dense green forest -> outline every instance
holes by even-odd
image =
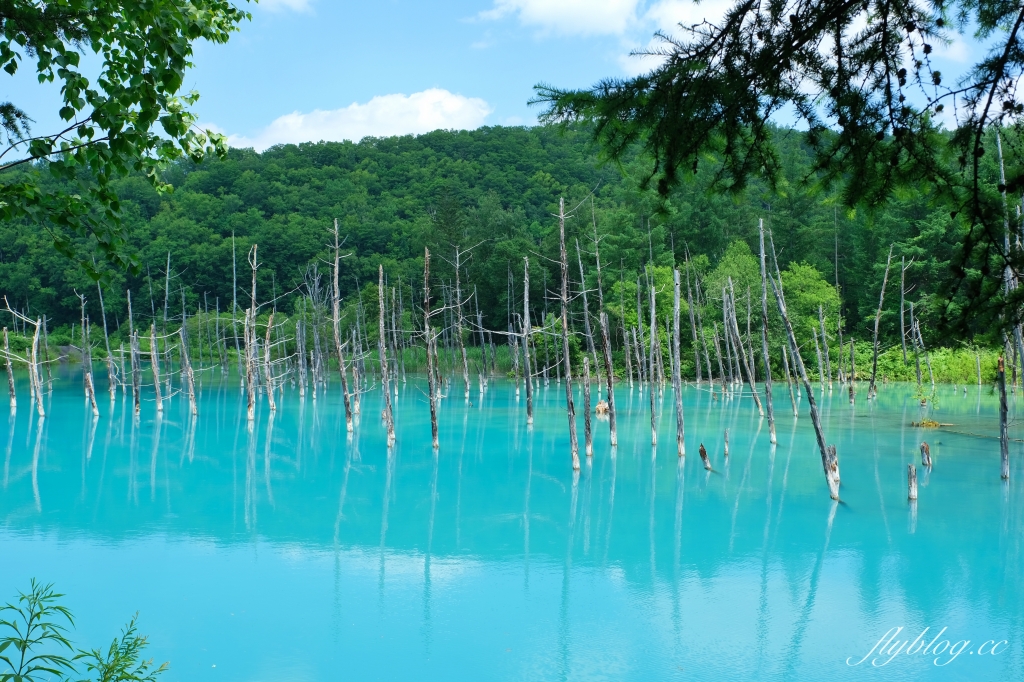
[[[959,340],[938,335],[936,295],[951,276],[947,264],[958,242],[959,228],[949,214],[929,206],[928,196],[909,195],[875,211],[849,211],[807,182],[809,157],[800,132],[776,129],[786,173],[775,192],[755,183],[738,196],[708,193],[715,166],[710,162],[665,199],[642,186],[650,161],[636,157],[622,164],[603,164],[585,129],[496,127],[340,143],[313,143],[275,147],[263,153],[235,148],[225,160],[175,164],[165,174],[175,191],[160,196],[142,177],[119,181],[121,208],[143,268],[140,276],[111,271],[103,293],[112,332],[127,316],[126,291],[131,290],[136,318],[162,320],[166,287],[171,316],[179,318],[183,297],[190,316],[203,309],[231,311],[233,296],[233,259],[237,263],[238,307],[248,307],[251,272],[245,256],[258,243],[258,298],[286,311],[296,311],[311,263],[329,279],[333,220],[338,219],[342,240],[341,291],[349,322],[358,290],[375,311],[377,266],[383,264],[390,286],[400,285],[405,307],[421,299],[424,246],[431,249],[433,282],[453,282],[455,248],[471,249],[460,278],[464,292],[476,293],[469,310],[480,309],[485,328],[507,330],[511,311],[521,310],[523,257],[529,257],[534,325],[552,308],[558,279],[558,201],[565,198],[572,289],[579,292],[578,242],[592,316],[598,299],[594,239],[600,241],[601,290],[619,339],[624,307],[626,325],[635,324],[637,277],[653,278],[659,291],[659,316],[671,310],[671,265],[691,261],[690,274],[702,280],[710,325],[726,279],[732,276],[743,322],[749,285],[755,312],[759,306],[758,225],[762,218],[773,236],[787,288],[792,288],[803,336],[817,320],[817,305],[823,305],[832,336],[839,311],[846,336],[870,342],[888,250],[892,244],[893,262],[881,324],[882,347],[900,346],[900,260],[906,258],[906,301],[914,303],[927,347],[996,342],[993,332]],[[0,223],[0,290],[15,308],[48,317],[51,333],[64,333],[81,318],[78,292],[87,296],[87,313],[96,325],[100,315],[95,283],[52,248],[51,236],[26,223]],[[573,302],[577,322],[583,305],[578,295]]]

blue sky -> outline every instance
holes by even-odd
[[[203,124],[228,135],[232,145],[264,148],[276,143],[360,138],[364,136],[420,133],[439,128],[473,128],[483,125],[533,124],[540,109],[526,105],[539,81],[565,87],[586,87],[605,77],[634,75],[654,63],[627,56],[631,50],[651,44],[653,32],[720,16],[731,2],[724,0],[582,0],[454,0],[430,3],[405,0],[379,0],[369,3],[344,0],[266,0],[248,6],[253,16],[226,45],[198,44],[186,89],[197,88],[203,96],[196,108]],[[36,84],[28,68],[7,82],[6,95],[36,119],[35,132],[42,133],[57,125],[57,91]],[[946,73],[967,60],[970,50],[962,40],[936,54]]]

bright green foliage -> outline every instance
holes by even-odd
[[[147,643],[147,638],[137,633],[137,614],[125,627],[120,638],[115,638],[106,653],[99,649],[81,653],[78,658],[85,660],[85,667],[91,678],[99,682],[155,682],[158,675],[167,669],[168,664],[164,663],[154,668],[152,659],[141,660],[141,653]]]
[[[227,150],[223,135],[196,130],[196,116],[188,108],[198,100],[197,92],[180,93],[196,40],[225,41],[247,15],[226,0],[64,0],[42,3],[31,0],[7,0],[0,11],[0,68],[13,75],[27,60],[41,82],[60,82],[62,102],[59,115],[66,124],[62,130],[31,136],[28,115],[11,102],[0,104],[0,116],[5,146],[0,157],[0,217],[6,220],[26,218],[45,230],[59,252],[74,259],[94,277],[100,276],[92,257],[97,251],[119,269],[140,268],[129,248],[130,231],[124,221],[115,181],[135,173],[160,192],[169,189],[159,173],[168,163],[185,157],[197,161],[211,153],[222,154]],[[82,65],[82,56],[92,54],[101,62],[98,75],[90,81]],[[59,181],[47,183],[44,173]]]
[[[28,593],[20,593],[16,602],[0,607],[0,631],[7,630],[0,638],[0,660],[7,669],[0,669],[0,682],[30,682],[46,680],[53,678],[66,679],[66,675],[74,669],[72,660],[62,653],[72,651],[72,646],[66,636],[67,629],[74,626],[70,611],[56,602],[65,595],[55,593],[51,585],[43,585],[33,580]]]
[[[827,332],[830,337],[836,333],[836,323],[840,305],[839,297],[834,286],[828,283],[817,269],[807,264],[793,262],[782,273],[783,288],[789,316],[799,343],[809,343],[813,348],[812,329],[816,330],[820,338],[819,306],[825,318]],[[770,297],[770,306],[775,302]]]
[[[28,593],[20,593],[16,602],[0,607],[0,673],[0,682],[40,682],[54,680],[65,682],[78,679],[77,662],[84,661],[87,677],[79,682],[155,682],[157,676],[167,669],[167,663],[154,667],[152,660],[142,660],[141,655],[147,640],[137,633],[137,614],[107,650],[78,651],[71,659],[65,652],[74,651],[66,632],[75,625],[71,612],[57,602],[65,595],[55,593],[51,585],[43,585],[33,580]]]

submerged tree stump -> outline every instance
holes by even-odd
[[[918,499],[917,470],[915,464],[908,464],[908,499],[914,501]]]
[[[705,469],[709,471],[712,469],[705,447],[702,442],[699,446],[699,454],[703,463]]]
[[[932,460],[930,454],[930,448],[927,442],[922,442],[920,446],[921,457],[922,461],[922,466],[929,469],[932,467]]]

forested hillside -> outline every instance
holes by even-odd
[[[707,193],[714,170],[709,162],[664,201],[640,186],[650,163],[640,158],[620,166],[602,164],[586,130],[539,128],[486,128],[347,143],[315,143],[277,147],[262,153],[233,149],[226,160],[178,164],[167,173],[175,192],[160,197],[141,177],[119,183],[125,221],[131,226],[143,271],[140,277],[112,271],[104,296],[112,328],[126,317],[126,290],[132,291],[136,315],[162,317],[167,280],[171,314],[177,316],[183,294],[188,309],[231,310],[233,291],[233,258],[237,261],[240,306],[247,306],[250,277],[246,256],[252,244],[258,244],[260,299],[278,295],[277,308],[294,309],[307,266],[317,263],[328,274],[332,223],[337,218],[344,243],[340,289],[349,303],[357,288],[374,281],[381,262],[391,285],[401,284],[407,297],[417,296],[422,283],[424,246],[431,248],[436,283],[455,279],[451,263],[457,247],[472,250],[461,280],[464,290],[474,291],[487,328],[506,329],[510,304],[521,308],[523,256],[531,260],[531,300],[540,320],[545,304],[543,293],[558,277],[557,209],[560,196],[571,213],[567,228],[573,279],[578,280],[577,239],[590,296],[596,298],[595,231],[600,245],[603,293],[612,315],[635,310],[635,281],[647,264],[666,267],[692,259],[695,275],[735,274],[754,261],[738,241],[756,249],[759,218],[771,229],[786,277],[810,277],[833,288],[837,279],[846,334],[869,340],[889,245],[893,244],[894,265],[882,322],[883,345],[899,345],[899,261],[907,258],[907,299],[915,303],[928,345],[956,345],[957,339],[937,338],[930,298],[949,276],[947,263],[958,239],[950,214],[930,209],[927,196],[908,196],[876,212],[850,212],[803,182],[809,171],[801,133],[778,129],[787,178],[775,193],[755,184],[738,197]],[[95,285],[53,249],[50,235],[21,223],[0,224],[0,290],[16,308],[47,314],[53,326],[69,326],[80,318],[78,291],[86,295],[90,317],[100,319]],[[743,263],[734,267],[722,260],[729,252]],[[704,292],[712,299],[721,294],[709,283]]]

